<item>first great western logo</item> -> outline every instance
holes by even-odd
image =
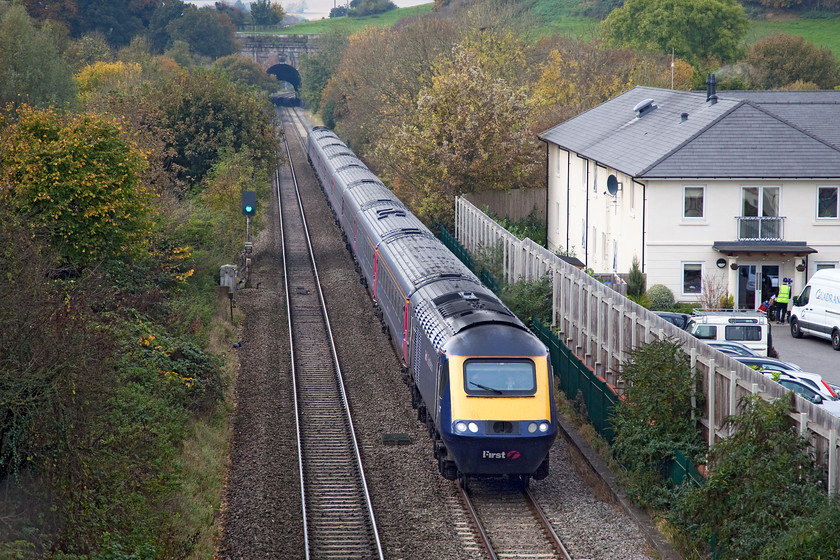
[[[493,459],[506,460],[504,459],[514,460],[520,458],[521,455],[519,451],[514,450],[498,452],[493,452],[485,450],[482,453],[482,459]]]

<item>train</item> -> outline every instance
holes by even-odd
[[[549,474],[549,451],[558,433],[551,362],[547,347],[396,197],[332,130],[318,125],[309,129],[307,141],[308,158],[337,222],[386,334],[403,365],[417,417],[427,427],[441,476],[450,480],[484,477],[514,477],[523,481],[544,479]]]

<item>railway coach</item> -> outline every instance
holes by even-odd
[[[308,132],[307,149],[309,158],[377,310],[386,332],[410,377],[412,403],[434,442],[433,449],[441,475],[448,479],[483,476],[505,476],[541,479],[548,475],[549,450],[557,434],[552,375],[548,350],[527,327],[402,204],[330,129],[317,126]]]

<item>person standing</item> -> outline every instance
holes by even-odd
[[[791,278],[785,278],[782,285],[779,288],[779,292],[776,298],[776,313],[775,313],[778,324],[784,324],[786,320],[787,310],[788,303],[790,299],[791,289]]]

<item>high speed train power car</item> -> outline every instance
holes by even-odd
[[[557,434],[551,367],[547,347],[421,223],[334,133],[325,127],[315,127],[308,133],[308,156],[383,322],[383,330],[387,332],[411,379],[412,402],[434,441],[434,455],[442,476],[451,480],[461,477],[500,476],[541,479],[548,475],[549,450]]]

